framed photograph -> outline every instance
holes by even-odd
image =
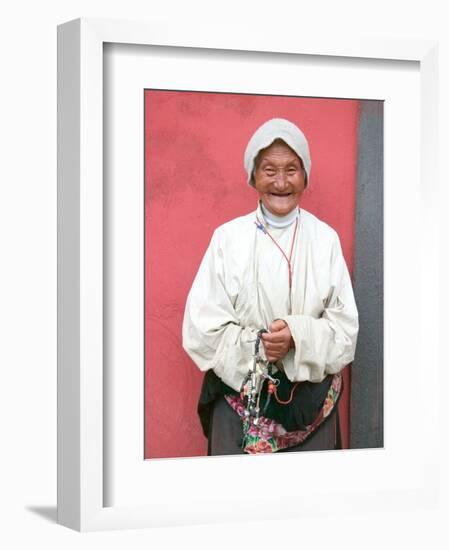
[[[266,120],[286,120],[296,123],[307,136],[313,168],[308,174],[308,183],[300,197],[301,207],[331,226],[339,236],[345,260],[354,281],[354,292],[362,322],[354,367],[355,377],[350,376],[351,366],[343,370],[344,387],[338,407],[341,448],[382,447],[383,315],[383,101],[176,90],[145,89],[144,94],[145,120],[145,423],[145,458],[189,457],[215,453],[215,448],[208,449],[205,434],[210,425],[212,397],[209,389],[217,380],[201,371],[182,346],[183,319],[188,293],[215,230],[219,226],[255,210],[260,196],[248,182],[243,160],[246,144],[254,130]],[[298,262],[307,252],[307,235],[298,235],[300,249],[296,264],[293,302],[307,292],[307,270]],[[324,393],[331,377],[319,384],[291,387],[293,397],[302,402],[301,419],[316,413],[304,392]],[[276,285],[288,285],[286,263],[272,241],[262,254],[268,257],[273,252],[263,270],[269,272],[277,258],[282,260]],[[263,327],[254,316],[249,320],[248,281],[242,281],[237,300],[243,303],[241,326]],[[212,291],[203,282],[200,295],[211,294],[207,308],[212,309]],[[255,308],[263,299],[264,289],[250,297]],[[190,308],[203,309],[202,322],[218,313],[206,313],[203,306],[190,304]],[[261,439],[260,446],[278,441],[283,444],[286,438]],[[208,401],[201,401],[199,418],[197,412],[200,393],[204,379],[203,393]],[[316,430],[314,443],[300,446],[304,451],[317,446]],[[265,305],[269,315],[266,326],[273,320],[272,306]],[[280,416],[285,405],[275,408],[270,411]],[[255,262],[252,255],[241,252],[250,264]],[[204,347],[204,335],[194,341]],[[250,219],[251,236],[256,228]],[[210,326],[215,335],[220,327]],[[330,425],[337,420],[329,416]],[[372,388],[367,396],[365,387]],[[252,239],[248,247],[255,248]]]
[[[315,42],[309,37],[294,39],[237,33],[230,39],[219,27],[194,40],[185,29],[162,30],[155,24],[83,19],[60,25],[58,32],[58,522],[78,530],[88,530],[248,520],[328,514],[328,498],[339,499],[340,513],[358,508],[371,512],[437,506],[438,478],[423,474],[438,466],[438,404],[434,402],[424,409],[411,408],[404,422],[404,401],[425,395],[424,380],[438,380],[438,328],[421,320],[437,317],[436,256],[427,245],[435,238],[437,117],[435,105],[437,62],[435,42],[412,41]],[[359,339],[354,365],[344,370],[344,392],[338,409],[343,452],[265,453],[255,456],[207,456],[207,443],[195,414],[202,375],[182,348],[182,321],[188,292],[216,226],[254,210],[255,192],[247,183],[242,157],[249,138],[263,121],[278,117],[294,121],[309,139],[313,166],[303,207],[336,229],[352,279],[361,317]],[[240,495],[242,485],[249,485],[248,459],[253,480],[265,480],[278,470],[296,472],[272,494],[253,490],[249,509]]]

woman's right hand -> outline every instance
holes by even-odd
[[[267,360],[273,363],[283,358],[294,345],[290,329],[287,323],[280,319],[273,321],[268,328],[269,332],[262,333],[262,340],[264,347],[264,349]]]

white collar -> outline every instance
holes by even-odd
[[[260,201],[260,208],[264,218],[268,225],[275,228],[284,228],[292,224],[296,219],[299,215],[299,209],[298,207],[294,209],[290,212],[284,216],[277,216],[273,214],[266,209]]]

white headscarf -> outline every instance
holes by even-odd
[[[255,160],[259,152],[269,146],[277,139],[282,139],[298,156],[302,161],[306,175],[306,185],[308,185],[310,176],[311,164],[310,153],[308,143],[306,138],[302,131],[293,123],[285,119],[277,118],[273,118],[261,125],[252,136],[247,145],[244,156],[244,166],[248,175],[248,183],[254,187],[254,183],[253,174],[255,166]]]

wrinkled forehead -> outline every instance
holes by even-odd
[[[268,157],[273,158],[283,156],[283,162],[290,162],[293,160],[297,160],[303,168],[303,162],[301,158],[283,139],[279,137],[274,139],[272,143],[268,146],[260,149],[257,153],[254,160],[254,167],[257,168],[265,158],[266,161]]]

